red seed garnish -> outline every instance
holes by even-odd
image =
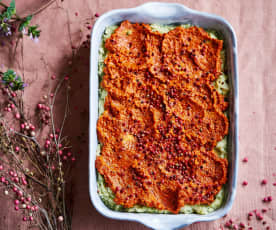
[[[246,157],[244,158],[243,159],[242,161],[245,163],[248,162],[248,158]]]
[[[259,213],[256,213],[256,216],[257,220],[263,220],[263,216]]]
[[[273,183],[273,186],[276,186],[276,183]]]
[[[245,225],[242,221],[240,224],[240,227],[244,228],[245,226]]]
[[[247,181],[243,181],[242,185],[245,186],[249,185],[248,184],[248,182]]]
[[[265,179],[264,178],[261,182],[262,185],[266,185],[267,184],[267,180]]]
[[[264,213],[267,212],[267,209],[262,209],[263,214]]]
[[[100,16],[99,13],[95,13],[95,17],[99,17]]]

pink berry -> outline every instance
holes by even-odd
[[[90,26],[87,26],[88,31],[89,30],[93,28],[89,25]]]
[[[19,197],[22,197],[23,196],[23,192],[22,191],[18,191],[18,193],[17,193]]]
[[[54,75],[52,75],[51,79],[54,80],[56,79],[56,76]]]
[[[19,190],[15,187],[13,187],[13,191],[16,192]]]
[[[15,106],[14,104],[11,104],[11,107],[12,109],[16,107]]]
[[[240,227],[244,228],[245,226],[245,225],[242,221],[240,224]]]
[[[265,179],[264,178],[261,182],[262,185],[266,185],[267,184],[267,180]]]
[[[243,159],[244,164],[245,163],[248,162],[248,158],[246,157],[244,158]]]
[[[1,177],[1,182],[4,183],[6,181],[4,177]]]
[[[71,160],[73,162],[76,160],[75,157],[72,157]]]
[[[15,206],[15,210],[18,211],[19,209],[19,207],[17,206]]]
[[[15,148],[16,153],[17,152],[21,149],[17,146]]]
[[[29,211],[31,209],[30,205],[27,205],[26,207]]]
[[[268,196],[267,198],[268,202],[271,202],[272,200],[272,196]]]
[[[273,186],[276,186],[276,183],[273,183]]]
[[[14,203],[16,205],[17,205],[21,202],[19,200],[15,200]]]
[[[58,152],[59,155],[62,155],[63,153],[62,149],[61,151],[60,149]]]
[[[29,218],[30,221],[33,221],[33,217],[31,215]]]
[[[28,197],[27,200],[28,201],[30,202],[31,201],[31,197]]]
[[[46,140],[45,144],[48,145],[50,145],[51,142],[48,140]]]
[[[25,217],[23,217],[23,221],[27,221],[27,218]]]
[[[3,165],[0,165],[0,171],[3,170]]]
[[[73,154],[70,152],[68,152],[67,155],[69,157]]]
[[[256,216],[258,220],[263,220],[263,216],[259,213],[257,213]]]
[[[267,212],[267,209],[262,209],[263,214],[264,213]]]
[[[22,130],[23,129],[25,128],[25,125],[23,124],[20,125]]]
[[[95,17],[99,17],[100,16],[99,13],[95,13]]]
[[[20,119],[20,114],[18,113],[16,113],[15,116],[16,119]]]
[[[249,185],[248,184],[248,182],[247,181],[243,181],[242,185],[245,186]]]
[[[67,156],[63,156],[63,160],[67,160]]]
[[[38,104],[37,107],[40,109],[42,109],[42,104]]]
[[[11,112],[11,108],[7,108],[7,111],[10,112]]]

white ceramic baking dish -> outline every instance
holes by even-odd
[[[137,221],[153,229],[165,230],[176,229],[186,226],[195,222],[208,221],[215,220],[223,216],[230,210],[235,196],[236,190],[238,159],[238,88],[237,65],[237,48],[236,37],[232,27],[225,19],[217,16],[192,10],[180,4],[151,2],[144,4],[135,8],[113,10],[102,15],[96,22],[92,32],[90,62],[90,119],[89,130],[90,134],[89,141],[89,182],[90,196],[93,204],[98,211],[103,215],[110,218],[121,220]],[[228,182],[226,186],[226,198],[221,208],[207,215],[191,214],[160,214],[138,213],[131,213],[114,211],[105,206],[97,192],[97,184],[95,164],[97,143],[96,124],[98,117],[98,53],[103,32],[107,26],[117,24],[125,20],[133,22],[168,24],[178,23],[183,24],[192,24],[203,28],[214,29],[223,34],[226,51],[226,67],[229,78],[230,89],[229,102],[229,118],[230,122],[228,154],[229,166],[229,171]]]

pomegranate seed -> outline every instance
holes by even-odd
[[[243,181],[242,185],[245,186],[249,185],[248,184],[248,182],[247,181]]]

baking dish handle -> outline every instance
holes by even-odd
[[[181,16],[185,17],[185,15],[189,14],[194,11],[193,10],[180,4],[174,3],[169,4],[157,2],[148,2],[136,8],[137,9],[142,11],[144,15],[146,14],[150,16],[148,17],[155,18],[163,18],[167,20],[169,19],[167,18],[173,17],[176,15],[183,15]]]

